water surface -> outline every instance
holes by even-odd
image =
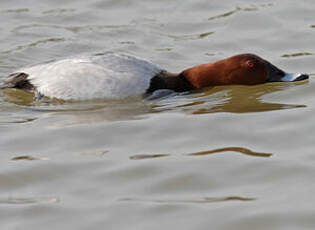
[[[2,229],[230,229],[315,229],[314,213],[315,137],[315,71],[314,66],[315,6],[312,0],[251,1],[247,0],[232,1],[144,1],[114,0],[73,1],[5,0],[0,2],[0,82],[10,72],[22,66],[77,54],[110,51],[121,51],[147,59],[173,72],[177,72],[196,64],[211,62],[236,54],[246,52],[256,53],[286,71],[310,73],[310,80],[293,83],[276,83],[253,86],[233,86],[215,87],[196,92],[166,95],[160,98],[144,99],[140,97],[121,100],[96,100],[84,102],[67,102],[55,100],[34,101],[32,94],[16,90],[0,91],[0,189],[0,216]]]

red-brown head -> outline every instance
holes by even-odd
[[[279,81],[295,81],[307,79],[309,75],[303,74],[292,74],[286,73],[265,60],[253,54],[242,54],[234,56],[213,63],[200,65],[184,70],[180,75],[191,83],[194,87],[198,89],[211,86],[236,84],[249,85],[262,84],[260,83]]]

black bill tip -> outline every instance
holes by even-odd
[[[301,74],[301,75],[297,77],[294,81],[300,81],[305,80],[309,78],[309,75],[305,74]]]

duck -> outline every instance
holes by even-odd
[[[252,85],[261,84],[269,82],[287,82],[304,80],[309,78],[309,74],[293,73],[288,73],[280,69],[257,55],[249,53],[239,54],[220,60],[211,63],[194,66],[186,69],[178,73],[172,73],[150,62],[128,54],[109,52],[105,52],[87,55],[80,55],[68,58],[40,63],[32,66],[28,66],[17,70],[8,75],[7,79],[0,86],[1,89],[10,88],[15,88],[32,92],[41,97],[55,98],[65,100],[77,100],[125,98],[134,96],[150,94],[158,90],[166,89],[178,92],[182,92],[201,89],[214,86],[229,85]]]

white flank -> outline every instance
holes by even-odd
[[[122,98],[144,94],[149,87],[151,79],[163,69],[151,63],[132,56],[108,52],[89,56],[80,56],[36,65],[20,69],[15,72],[23,72],[29,75],[28,79],[37,89],[40,94],[53,98],[57,98],[67,100],[81,100],[101,98]]]

